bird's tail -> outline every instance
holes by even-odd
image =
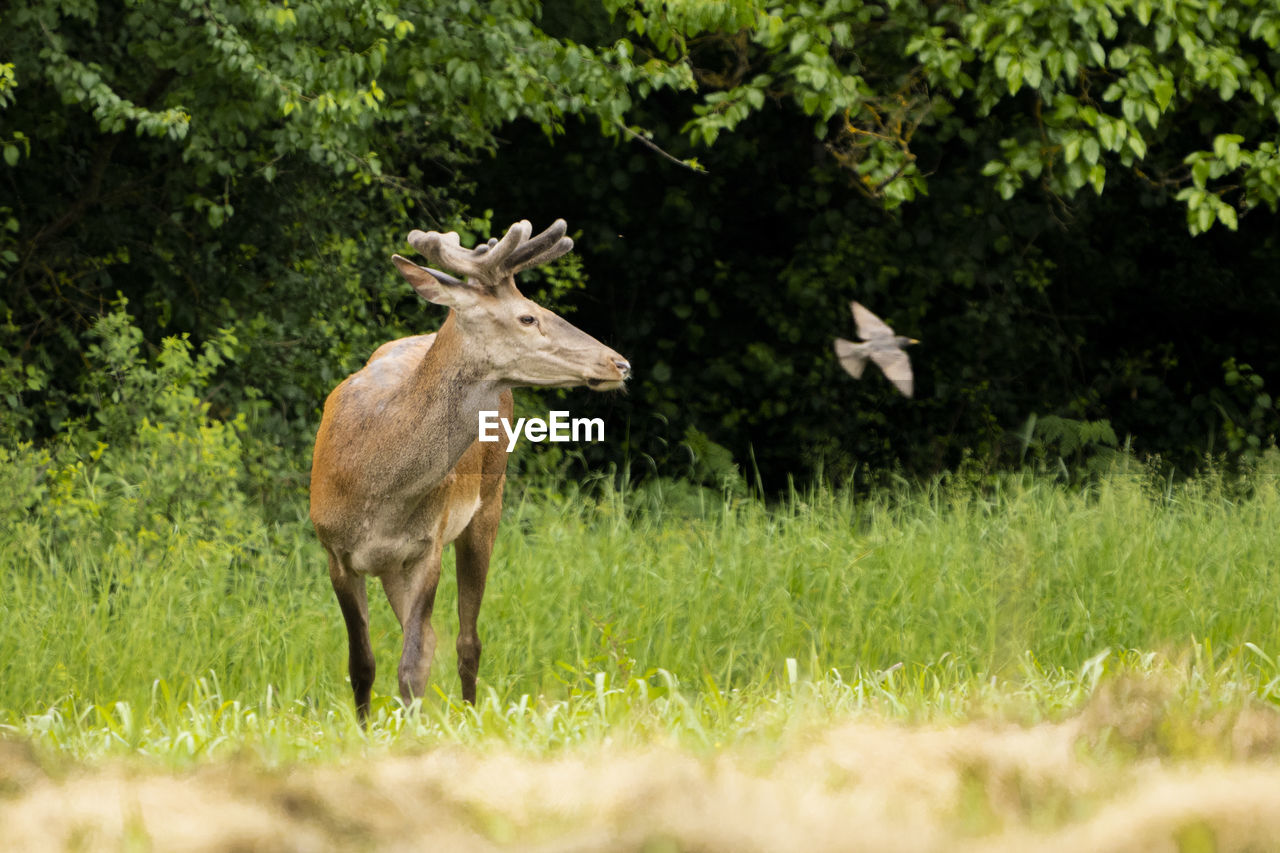
[[[868,359],[868,355],[863,351],[863,347],[845,339],[835,338],[834,343],[835,351],[842,367],[856,379],[860,379]]]

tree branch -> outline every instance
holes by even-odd
[[[633,139],[641,143],[666,159],[682,167],[698,173],[707,173],[706,169],[680,159],[669,153],[641,134],[633,130],[620,121],[615,121],[615,126]]]

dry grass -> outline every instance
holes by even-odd
[[[183,773],[122,764],[44,769],[36,753],[17,743],[0,743],[0,842],[14,850],[143,849],[198,851],[379,849],[383,850],[712,851],[1003,850],[1122,851],[1272,850],[1280,844],[1280,714],[1268,705],[1249,703],[1200,715],[1186,708],[1159,676],[1107,681],[1080,712],[1064,720],[1022,727],[993,720],[925,726],[858,718],[790,732],[778,743],[756,742],[702,752],[663,743],[573,749],[540,758],[499,746],[447,746],[419,754],[269,768],[254,760],[222,760]]]

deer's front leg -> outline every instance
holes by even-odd
[[[364,578],[349,570],[331,553],[329,557],[329,570],[331,582],[342,613],[348,634],[349,656],[348,667],[358,718],[362,726],[366,723],[370,708],[371,690],[374,680],[376,667],[369,636],[366,586]]]
[[[423,696],[429,676],[436,643],[436,639],[431,623],[434,600],[441,569],[439,548],[432,548],[428,554],[402,574],[384,577],[383,582],[388,599],[402,627],[404,642],[398,670],[399,689],[402,700],[408,705],[416,698]]]

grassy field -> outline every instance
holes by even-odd
[[[233,523],[207,512],[198,526],[163,514],[132,530],[85,512],[39,514],[0,533],[0,827],[0,844],[173,849],[415,847],[427,836],[456,849],[530,848],[598,850],[971,849],[1272,849],[1280,835],[1280,465],[1273,456],[1236,484],[1212,474],[1175,485],[1131,463],[1081,490],[1030,477],[883,490],[872,496],[817,490],[774,504],[713,499],[677,484],[634,492],[527,491],[509,502],[482,614],[481,702],[461,707],[452,649],[456,618],[449,563],[436,607],[439,644],[429,695],[414,715],[394,698],[399,629],[375,586],[371,630],[379,668],[370,730],[355,725],[345,673],[345,634],[308,524]]]

